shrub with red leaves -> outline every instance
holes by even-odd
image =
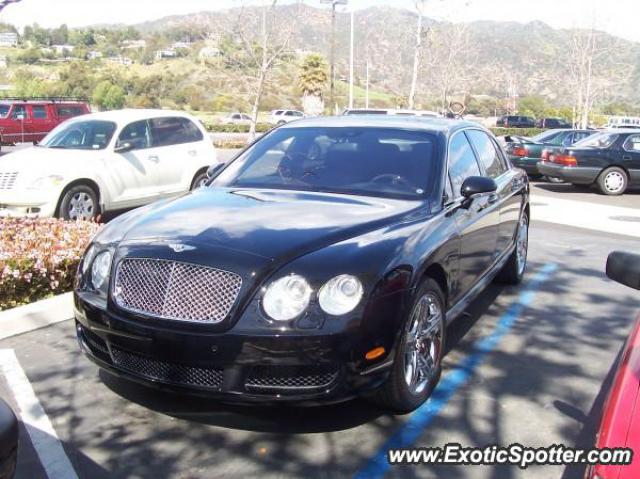
[[[88,222],[74,222],[51,219],[0,218],[0,310],[7,309],[58,294],[64,293],[72,290],[78,263],[91,239],[99,229],[100,225]]]

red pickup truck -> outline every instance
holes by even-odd
[[[82,99],[61,97],[62,98],[10,98],[0,99],[0,144],[12,144],[24,142],[31,142],[36,143],[40,141],[53,129],[66,120],[84,114],[90,113],[90,109],[87,101]]]

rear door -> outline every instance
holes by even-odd
[[[189,176],[195,173],[199,167],[210,164],[215,160],[207,157],[210,153],[210,149],[205,148],[204,136],[200,129],[190,120],[184,117],[161,117],[150,120],[152,138],[154,148],[159,159],[158,166],[158,185],[161,195],[166,196],[187,191],[193,178]]]
[[[467,293],[490,268],[494,261],[497,245],[499,221],[499,207],[491,195],[486,195],[475,198],[468,208],[460,207],[455,209],[454,216],[461,236],[460,251],[459,274],[452,304],[454,304]],[[449,176],[452,186],[454,202],[462,203],[461,187],[465,179],[471,176],[481,176],[482,172],[474,151],[464,131],[460,131],[453,136],[449,144]]]
[[[509,169],[506,159],[491,137],[486,132],[479,130],[468,130],[467,134],[479,158],[483,175],[494,180],[498,187],[496,192],[497,202],[491,206],[497,215],[498,225],[496,248],[493,257],[494,261],[507,252],[513,241],[521,210],[522,198],[516,194],[522,186],[519,176]]]
[[[26,141],[28,137],[26,129],[26,123],[28,119],[27,109],[26,105],[20,104],[13,104],[7,117],[2,123],[2,141],[6,143],[20,143]]]
[[[623,145],[623,165],[629,173],[630,179],[630,183],[634,185],[640,185],[640,134],[634,134],[629,136]]]

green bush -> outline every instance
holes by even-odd
[[[64,293],[72,290],[79,261],[86,247],[99,228],[99,224],[87,222],[72,222],[53,219],[0,219],[0,311],[58,294]]]
[[[209,132],[224,133],[248,133],[250,129],[250,125],[236,124],[206,124],[207,128]],[[256,126],[256,132],[262,133],[268,131],[274,127],[267,123],[258,123]]]
[[[511,135],[514,136],[531,137],[539,134],[547,130],[546,129],[534,128],[511,128],[495,127],[489,129],[497,136],[507,136]]]

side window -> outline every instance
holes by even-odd
[[[491,178],[496,178],[506,171],[506,169],[490,137],[485,132],[477,130],[466,131],[479,156],[480,161],[483,165],[487,176]]]
[[[575,137],[574,134],[569,134],[563,139],[562,144],[564,146],[569,146],[576,142],[577,140],[577,134]]]
[[[154,146],[165,146],[195,142],[200,141],[204,138],[202,133],[193,122],[186,118],[178,117],[168,117],[164,118],[155,118],[150,120],[151,124],[151,128]]]
[[[449,149],[449,173],[454,193],[454,197],[460,197],[462,185],[465,179],[471,176],[481,176],[481,172],[474,153],[464,133],[457,133],[451,141]]]
[[[32,106],[32,115],[34,119],[46,119],[47,117],[47,111],[45,106]]]
[[[625,142],[623,148],[628,151],[639,152],[640,152],[640,135],[631,135]]]
[[[120,134],[120,135],[116,144],[116,148],[126,143],[132,144],[134,150],[149,148],[151,145],[151,137],[148,123],[145,119],[141,121],[133,122],[125,127]]]
[[[591,134],[590,132],[575,132],[574,135],[573,141],[572,145],[573,144],[586,138],[592,135]]]
[[[26,111],[26,107],[22,105],[15,105],[13,109],[11,116],[12,119],[17,120],[25,119],[27,118]]]

